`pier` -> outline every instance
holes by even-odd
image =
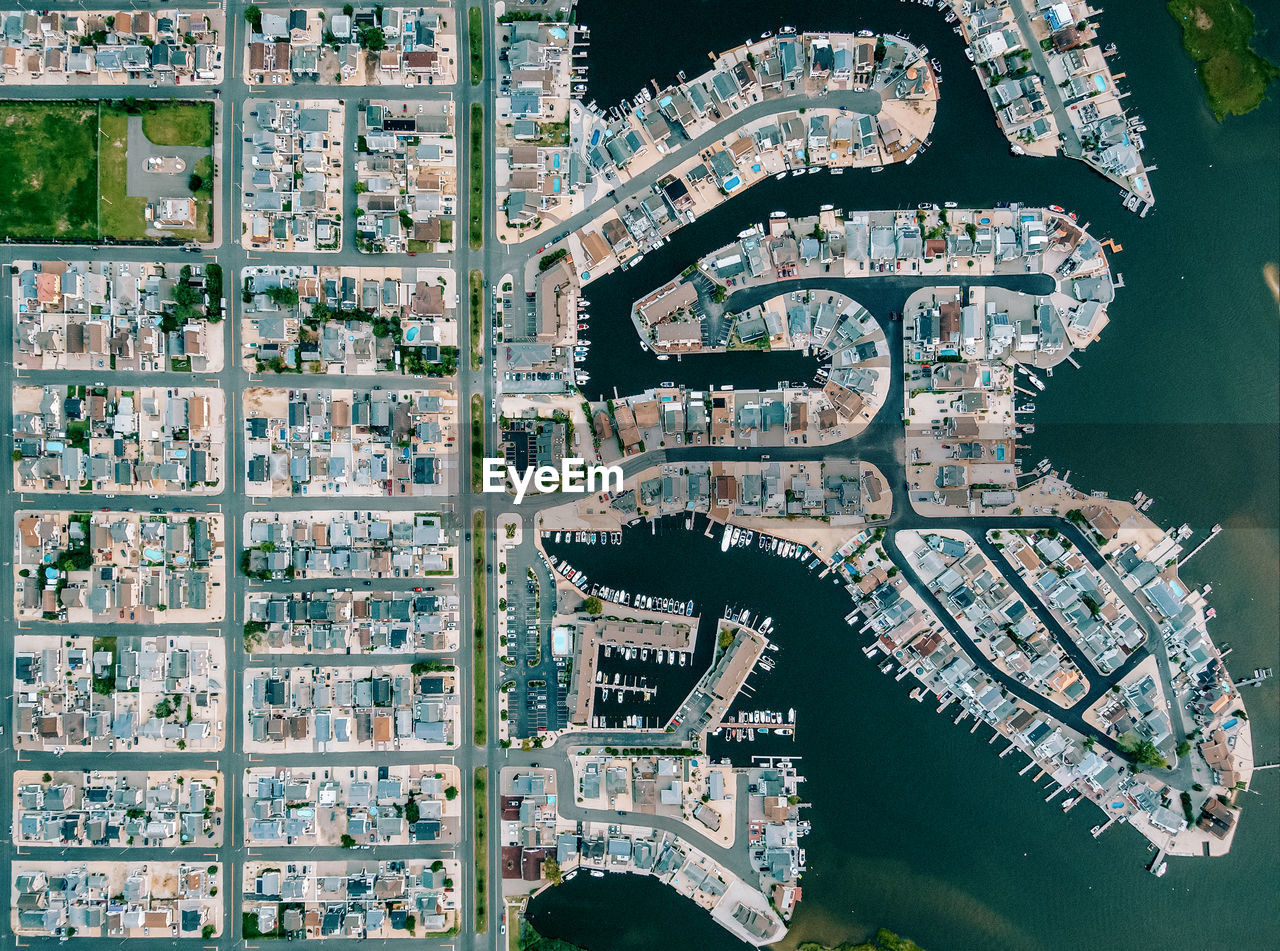
[[[1233,685],[1236,689],[1247,686],[1257,686],[1273,676],[1273,672],[1272,668],[1256,668],[1252,677],[1235,682]]]
[[[1184,565],[1195,555],[1199,552],[1223,530],[1221,524],[1215,524],[1211,530],[1209,536],[1178,562],[1179,569]]]

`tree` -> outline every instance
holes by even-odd
[[[261,28],[261,11],[257,5],[250,5],[245,10],[245,19],[255,30],[260,32]]]
[[[717,284],[712,296],[713,301],[718,304],[723,303],[727,299],[728,293],[727,288],[723,285]]]
[[[557,860],[553,856],[549,856],[544,859],[543,866],[543,877],[553,885],[557,885],[561,883],[562,879],[561,871]]]
[[[369,27],[361,30],[359,38],[361,47],[371,52],[379,52],[386,49],[386,42],[384,32],[379,28],[373,27]]]
[[[188,187],[191,192],[196,193],[200,191],[204,183],[201,176],[194,173],[190,175],[188,182]]]
[[[445,796],[447,800],[452,801],[458,797],[458,790],[456,786],[451,785],[445,789]]]
[[[208,940],[213,937],[216,929],[212,924],[204,925],[201,932],[203,940]]]
[[[340,843],[342,848],[349,849],[354,848],[355,844],[356,844],[354,838],[348,834],[344,834],[341,836]]]
[[[349,17],[352,16],[354,9],[352,5],[348,3],[343,5],[343,14]]]
[[[601,614],[603,610],[603,602],[599,597],[591,596],[586,599],[583,603],[583,612],[596,616]]]

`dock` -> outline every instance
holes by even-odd
[[[1184,565],[1195,555],[1199,552],[1223,530],[1221,524],[1215,524],[1212,528],[1208,537],[1204,540],[1178,562],[1179,569]]]
[[[1237,688],[1259,685],[1273,676],[1273,672],[1272,668],[1256,668],[1252,677],[1234,682],[1233,686]]]

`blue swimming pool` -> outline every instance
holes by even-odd
[[[413,342],[417,337],[420,330],[416,327],[410,327],[405,333],[405,338],[406,342]]]
[[[590,144],[593,147],[597,145],[600,139],[601,134],[599,128],[593,131],[590,142]]]
[[[953,348],[945,348],[939,350],[939,357],[956,357],[959,355],[957,350]]]
[[[1100,92],[1106,91],[1107,87],[1106,79],[1100,74],[1095,74],[1093,78],[1096,89]]]
[[[726,192],[731,192],[741,186],[741,180],[739,176],[735,175],[724,181],[724,188]]]
[[[758,173],[762,170],[762,165],[756,163],[751,166],[753,172]]]
[[[163,560],[163,553],[158,549],[147,547],[143,549],[143,554],[146,559],[150,561],[159,562]]]
[[[555,170],[559,170],[561,166],[561,157],[559,153],[553,153],[553,167]]]
[[[997,445],[995,451],[995,457],[997,461],[1002,462],[1005,460],[1005,447],[1002,445]]]

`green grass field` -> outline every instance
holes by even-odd
[[[484,177],[484,110],[481,104],[473,104],[471,109],[470,130],[469,234],[470,246],[474,251],[480,249],[483,243]]]
[[[483,367],[483,349],[482,334],[485,317],[484,306],[484,280],[481,270],[472,270],[469,274],[469,305],[471,364],[474,371]]]
[[[98,159],[97,106],[92,103],[52,102],[0,102],[0,237],[24,238],[95,239],[98,234]]]
[[[470,81],[473,86],[482,83],[484,72],[484,57],[482,23],[482,10],[477,7],[471,7],[468,12],[468,25],[470,56]]]
[[[474,741],[476,746],[483,746],[487,743],[486,642],[486,602],[487,588],[485,548],[485,514],[479,511],[474,514],[473,529],[474,550],[473,561],[473,598],[474,640],[473,653],[475,698],[474,707]]]
[[[1254,14],[1241,0],[1170,0],[1166,8],[1182,27],[1184,49],[1199,64],[1198,74],[1215,117],[1220,120],[1229,115],[1243,115],[1258,107],[1265,97],[1268,84],[1280,77],[1280,67],[1255,53],[1251,47],[1254,31]]]
[[[123,109],[118,109],[103,103],[99,123],[101,147],[99,159],[101,164],[99,178],[102,200],[99,211],[101,233],[118,239],[141,240],[147,238],[145,214],[147,199],[143,197],[131,197],[126,194],[127,179],[128,115]]]
[[[142,105],[143,132],[151,142],[158,145],[211,147],[213,143],[213,103],[199,102],[152,102]]]
[[[0,102],[0,237],[92,241],[107,238],[122,240],[154,240],[156,236],[147,234],[145,216],[147,198],[127,195],[129,107],[141,115],[145,135],[160,145],[210,147],[214,137],[212,104],[168,102],[148,103]],[[197,192],[197,228],[169,233],[179,240],[207,240],[211,233],[213,157],[202,159],[192,171],[202,176],[203,184]],[[188,174],[175,177],[173,198],[187,196]]]
[[[474,774],[474,805],[475,827],[474,846],[475,890],[475,924],[476,932],[482,934],[487,931],[488,911],[487,905],[489,890],[488,874],[487,831],[487,767],[477,767]]]

